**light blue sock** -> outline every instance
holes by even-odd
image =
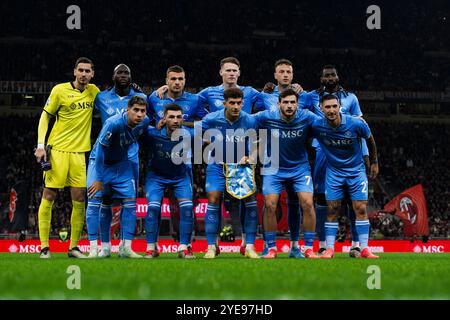
[[[276,232],[274,231],[272,232],[266,232],[264,233],[265,235],[266,242],[269,249],[276,249]]]
[[[356,232],[358,233],[361,249],[367,248],[368,244],[369,232],[370,228],[370,224],[369,220],[356,220],[355,225]]]
[[[211,204],[208,203],[207,208],[207,210],[205,216],[205,231],[208,245],[212,245],[216,244],[217,233],[219,224],[219,214],[220,206]]]
[[[101,207],[100,208],[100,230],[101,242],[104,243],[109,243],[110,241],[111,227],[113,212],[112,211],[112,205],[107,205],[102,203]]]
[[[193,204],[191,200],[184,200],[179,202],[180,212],[180,244],[189,244],[191,239],[191,235],[193,230]]]
[[[245,219],[246,241],[247,244],[254,244],[257,230],[258,223],[257,200],[245,203]]]
[[[145,219],[146,241],[148,243],[156,243],[157,241],[158,236],[159,232],[159,217],[161,214],[161,206],[160,202],[156,201],[150,201],[148,204],[147,210],[147,214]]]
[[[335,240],[339,225],[338,226],[338,222],[326,222],[325,225],[325,232],[326,236],[327,248],[330,248],[334,250],[334,248]]]
[[[307,248],[311,248],[312,249],[315,238],[316,233],[314,232],[305,231],[304,234],[305,247]]]
[[[101,205],[101,199],[99,199],[94,198],[88,200],[88,205],[86,211],[86,222],[88,234],[88,237],[89,241],[93,241],[98,240],[99,222],[99,213]]]
[[[136,201],[134,200],[127,200],[129,201],[124,201],[122,207],[122,223],[121,227],[122,231],[122,240],[133,240],[136,224]]]

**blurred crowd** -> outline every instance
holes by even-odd
[[[398,2],[380,3],[382,21],[381,30],[369,30],[366,26],[368,1],[354,3],[330,0],[313,3],[309,2],[287,1],[281,4],[271,1],[225,1],[215,2],[183,0],[152,5],[150,1],[136,0],[131,7],[109,1],[78,1],[82,18],[81,30],[69,30],[66,25],[68,1],[49,2],[39,1],[24,4],[23,0],[12,2],[1,2],[0,7],[3,17],[0,21],[0,57],[9,62],[0,69],[0,80],[66,81],[71,77],[74,60],[80,56],[89,56],[96,63],[96,84],[105,84],[110,81],[113,68],[122,61],[132,68],[134,80],[143,86],[159,86],[164,80],[166,67],[176,64],[182,65],[187,72],[187,86],[199,88],[219,82],[219,60],[226,56],[236,56],[241,62],[241,84],[262,88],[266,82],[273,78],[273,63],[281,57],[294,61],[295,79],[310,91],[319,86],[319,73],[323,64],[336,64],[345,87],[355,90],[450,90],[450,81],[446,71],[450,66],[449,48],[450,6],[446,1],[425,2],[421,1],[409,1],[406,7]]]
[[[398,122],[377,120],[369,123],[377,143],[379,156],[380,172],[379,181],[383,188],[372,188],[371,194],[378,206],[376,209],[382,209],[385,204],[400,192],[418,183],[423,185],[427,204],[431,237],[448,237],[450,218],[450,170],[450,150],[446,145],[446,140],[450,134],[450,125],[431,122]],[[28,233],[37,234],[37,213],[42,193],[42,172],[33,155],[36,140],[38,116],[10,116],[0,118],[0,133],[2,137],[0,144],[3,151],[0,156],[0,177],[0,193],[6,194],[18,179],[25,179],[30,182]],[[391,215],[383,215],[371,220],[372,227],[371,238],[402,238],[402,223],[398,218]],[[68,190],[60,190],[58,199],[53,208],[51,234],[55,235],[61,228],[69,226],[71,207],[70,194]],[[194,165],[194,198],[205,198],[205,167],[201,165]],[[139,197],[145,196],[143,188],[146,171],[146,155],[141,153]],[[350,239],[350,234],[347,218],[342,215],[338,239]],[[94,119],[93,139],[99,131],[101,122]],[[5,232],[5,226],[0,226],[0,233]],[[260,185],[261,181],[259,177],[256,184]]]

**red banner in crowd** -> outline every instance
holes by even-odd
[[[402,219],[404,226],[404,233],[406,237],[429,235],[428,216],[425,198],[422,185],[419,184],[406,190],[401,193],[384,206],[384,211],[395,215]]]
[[[372,252],[377,253],[389,252],[424,253],[446,253],[450,252],[450,240],[431,240],[426,243],[419,241],[412,242],[407,240],[369,240],[369,246]],[[0,252],[21,253],[39,253],[41,249],[40,240],[28,240],[21,242],[14,240],[0,240]],[[161,239],[158,242],[159,250],[164,253],[174,253],[178,251],[178,243],[170,239]],[[239,252],[240,246],[240,241],[232,242],[218,242],[222,253],[235,253]],[[58,240],[50,240],[50,246],[51,252],[57,253],[58,252],[62,253],[67,252],[69,245],[69,241],[62,242]],[[207,243],[205,239],[195,240],[192,244],[193,252],[205,252],[207,248]],[[146,244],[145,239],[138,239],[133,241],[132,246],[133,250],[141,253],[146,251]],[[335,247],[335,252],[349,252],[351,246],[351,242],[336,242]],[[290,247],[290,240],[277,240],[277,247],[279,252],[288,252]],[[79,242],[79,247],[82,252],[88,252],[90,248],[89,241],[84,239]],[[119,240],[112,240],[112,252],[117,254],[118,250]],[[262,251],[263,240],[256,240],[255,244],[255,248],[258,252]],[[318,241],[314,242],[314,249],[317,253],[318,247]],[[303,246],[303,241],[300,241],[300,245]]]

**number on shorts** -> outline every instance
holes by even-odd
[[[311,181],[311,176],[305,176],[306,180],[306,185],[309,185]]]
[[[360,184],[363,185],[362,191],[363,193],[367,193],[367,188],[368,182],[366,181],[364,181]]]

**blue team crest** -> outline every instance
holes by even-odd
[[[115,112],[114,108],[112,108],[111,106],[105,111],[110,115],[111,115]]]
[[[218,107],[222,105],[223,104],[221,100],[215,100],[214,104],[215,104],[216,107]]]
[[[164,117],[164,112],[163,111],[159,111],[158,114],[159,117],[162,118]]]
[[[352,137],[352,133],[350,131],[346,131],[345,134],[346,137]]]
[[[226,184],[226,188],[227,192],[235,198],[240,199],[246,198],[256,192],[255,173],[255,165],[250,164],[246,165],[236,164],[224,164],[225,172]]]

